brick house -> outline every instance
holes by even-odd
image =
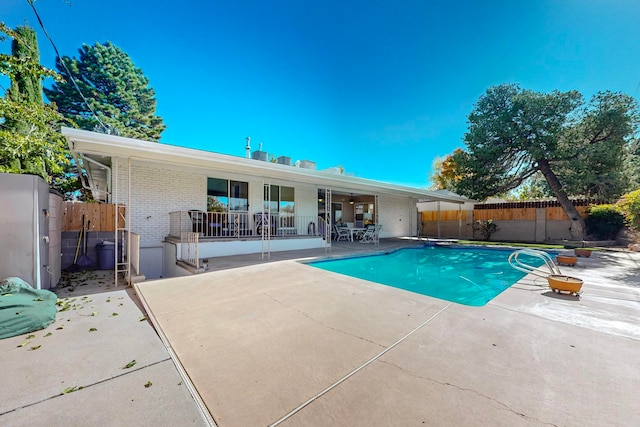
[[[382,225],[379,238],[416,236],[420,227],[416,202],[425,200],[464,203],[466,199],[456,195],[446,194],[343,175],[330,171],[315,170],[315,162],[304,161],[291,165],[290,159],[280,157],[278,163],[266,162],[266,153],[254,151],[252,159],[62,127],[62,133],[66,138],[73,157],[85,175],[85,183],[97,201],[125,206],[124,224],[117,232],[139,236],[139,269],[148,278],[166,277],[190,273],[175,263],[185,259],[184,251],[195,244],[197,256],[191,255],[193,267],[201,268],[200,260],[217,256],[292,250],[330,247],[333,224],[343,223],[354,229],[363,228],[370,224]]]

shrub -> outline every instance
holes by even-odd
[[[625,218],[627,225],[631,228],[637,231],[640,231],[640,189],[639,189],[630,193],[623,195],[621,199],[617,204],[618,209],[622,212]]]
[[[497,231],[497,226],[492,219],[487,220],[477,220],[474,224],[473,229],[481,234],[484,240],[490,240],[491,235]]]
[[[625,217],[615,205],[609,204],[603,205],[593,205],[588,208],[588,216],[585,220],[588,234],[596,236],[596,238],[604,240],[611,240],[615,239],[618,233],[625,225]]]

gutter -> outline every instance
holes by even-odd
[[[105,183],[106,187],[105,192],[105,202],[109,204],[111,197],[111,173],[112,171],[110,167],[105,165],[90,158],[83,156],[85,155],[80,155],[84,163],[86,161],[106,170],[107,171],[106,176]],[[90,179],[90,186],[91,186],[93,179]],[[93,194],[94,189],[91,189]],[[96,189],[95,192],[100,191]],[[83,185],[84,187],[84,182]]]
[[[63,127],[61,131],[75,151],[80,151],[84,153],[115,157],[125,157],[137,160],[195,167],[247,174],[257,176],[262,175],[277,179],[285,179],[323,186],[337,187],[344,186],[347,191],[352,188],[357,191],[384,192],[407,195],[417,198],[427,198],[433,201],[445,201],[455,203],[464,203],[470,200],[459,196],[443,196],[429,191],[372,180],[342,175],[336,175],[310,169],[298,168],[292,166],[276,164],[240,157],[189,148],[85,131]],[[83,143],[85,147],[75,147]]]

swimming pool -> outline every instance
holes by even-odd
[[[503,250],[468,248],[437,247],[407,248],[384,254],[340,259],[315,261],[308,264],[314,267],[363,279],[449,301],[472,306],[482,306],[526,275],[514,269],[509,265],[507,259],[512,250]],[[522,260],[533,266],[541,266],[541,261],[536,258],[523,256]]]

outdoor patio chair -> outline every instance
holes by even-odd
[[[360,240],[362,243],[362,241],[366,242],[370,239],[371,239],[375,230],[375,225],[371,224],[367,226],[365,230],[360,236]]]
[[[380,229],[381,231],[382,225],[369,225],[367,229],[363,235],[360,241],[362,243],[374,243],[379,240],[378,239],[378,237]]]
[[[353,234],[353,238],[359,240],[361,240],[369,225],[367,227],[363,228],[360,227],[361,229],[354,232]],[[373,227],[373,225],[370,226]]]
[[[268,213],[256,213],[254,215],[255,227],[257,235],[262,235],[263,231],[266,236],[270,232],[272,236],[276,234],[277,229],[276,224],[277,218],[273,215],[270,216]]]
[[[338,241],[342,239],[343,238],[348,241],[350,241],[350,232],[347,227],[343,226],[334,225],[335,232],[336,232],[335,236],[335,240]]]
[[[249,221],[248,214],[243,212],[230,212],[228,215],[228,222],[229,236],[234,237],[253,235],[253,232],[249,225]]]

